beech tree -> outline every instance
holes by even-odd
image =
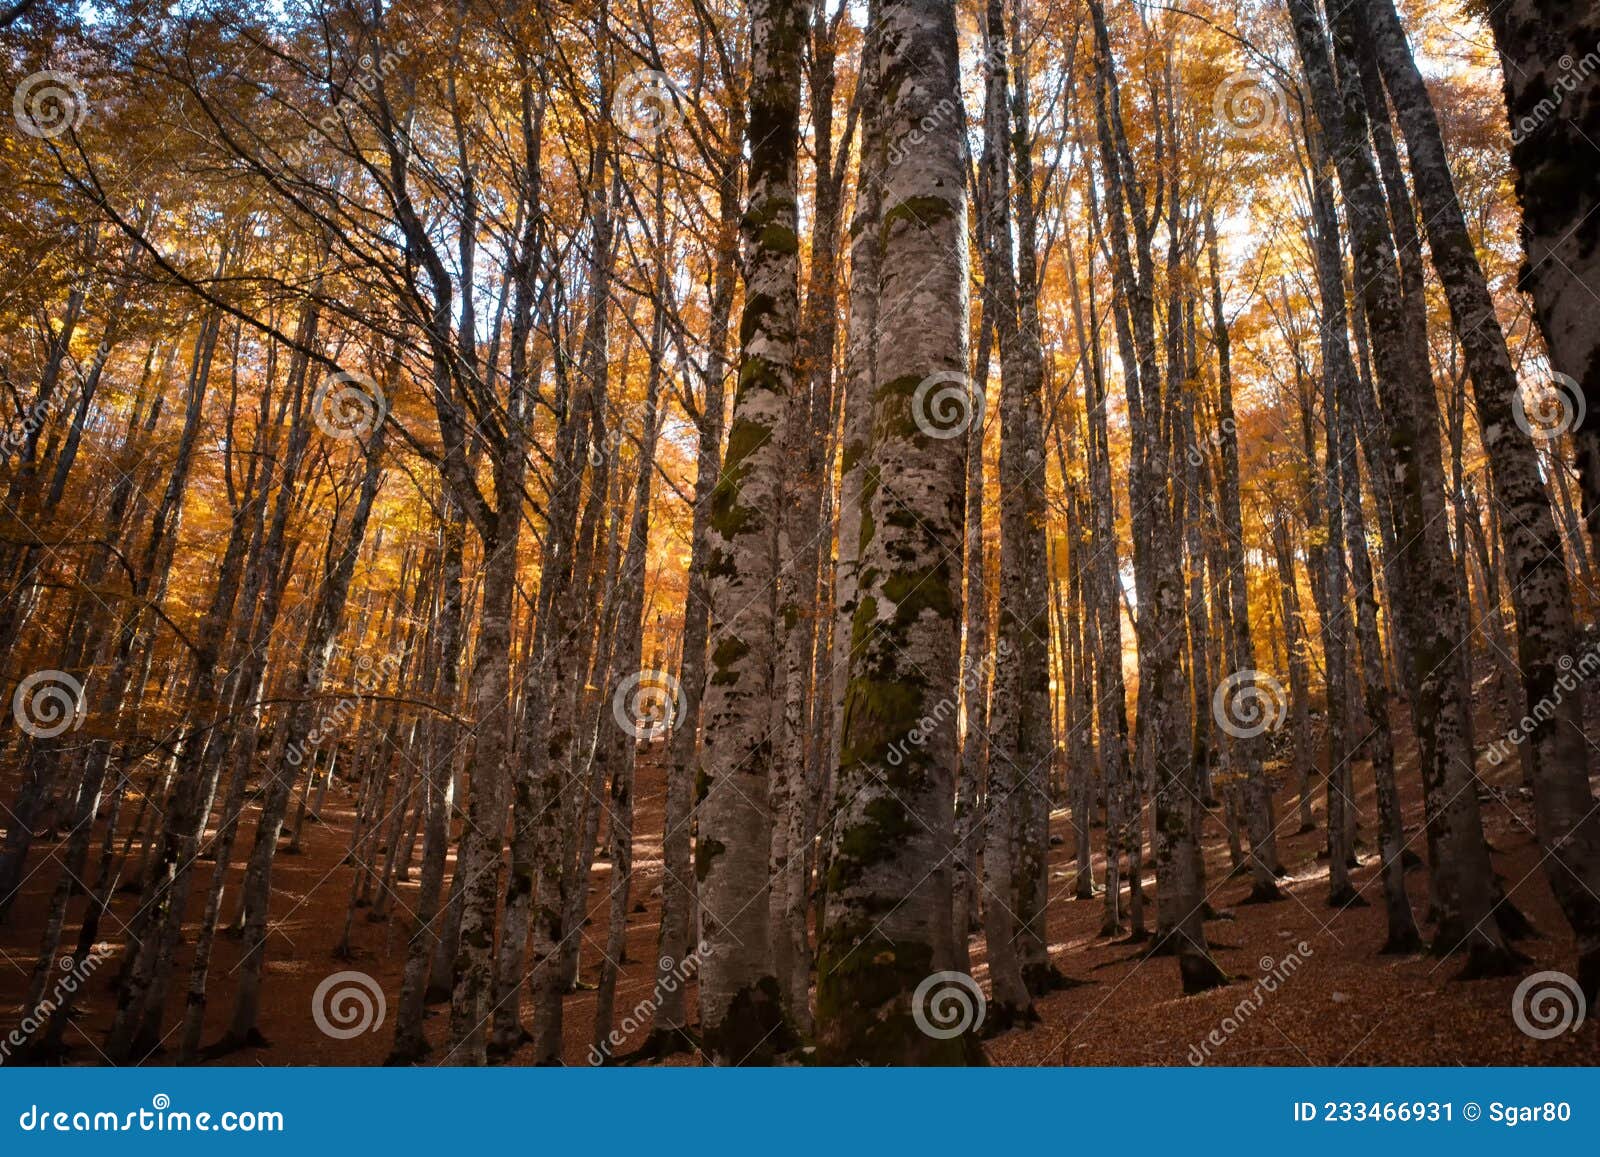
[[[863,178],[882,185],[879,211],[865,226],[876,237],[869,284],[856,269],[851,294],[872,296],[871,427],[861,482],[860,583],[851,629],[850,673],[844,700],[823,928],[818,953],[817,1035],[822,1056],[888,1063],[957,1063],[971,1056],[977,1041],[969,1034],[942,1039],[916,1032],[910,1002],[918,985],[953,960],[949,858],[953,846],[956,742],[953,711],[959,661],[959,566],[965,470],[963,457],[936,423],[955,401],[963,433],[975,407],[967,376],[967,193],[958,120],[957,41],[953,7],[919,0],[879,0],[867,34],[874,58],[869,67],[883,98],[869,112]]]

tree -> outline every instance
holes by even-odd
[[[967,195],[959,120],[957,40],[953,7],[907,0],[880,0],[868,30],[872,71],[883,95],[865,126],[871,180],[882,184],[871,282],[856,268],[851,293],[874,298],[873,418],[861,490],[860,591],[852,622],[850,675],[844,701],[824,918],[818,952],[817,1034],[820,1056],[880,1063],[960,1063],[977,1057],[972,1033],[937,1038],[916,1030],[912,998],[922,983],[953,961],[950,859],[954,850],[955,716],[959,641],[964,460],[936,420],[954,400],[963,434],[974,409],[967,378]]]
[[[1584,520],[1596,549],[1600,551],[1600,359],[1595,336],[1600,330],[1591,293],[1582,291],[1600,279],[1596,266],[1600,253],[1593,210],[1600,200],[1594,166],[1578,160],[1592,154],[1600,121],[1600,97],[1574,71],[1594,49],[1592,30],[1578,8],[1548,0],[1515,0],[1486,10],[1500,54],[1517,194],[1524,214],[1522,237],[1526,255],[1518,286],[1531,296],[1554,369],[1566,375],[1565,426],[1571,426],[1577,403],[1570,386],[1581,388],[1585,417],[1573,428],[1584,492]]]
[[[774,763],[772,723],[777,657],[777,538],[784,471],[785,426],[794,389],[799,322],[797,180],[801,51],[806,9],[796,0],[766,0],[752,8],[751,82],[746,137],[749,149],[747,201],[741,227],[746,296],[740,322],[740,368],[722,473],[712,496],[710,577],[712,616],[711,664],[702,704],[705,732],[697,790],[701,829],[695,864],[711,953],[702,970],[702,1028],[706,1050],[721,1063],[758,1063],[784,1044],[782,994],[774,969],[768,922],[769,855],[774,819],[768,807]]]
[[[1561,657],[1571,656],[1580,644],[1559,531],[1542,483],[1534,444],[1514,418],[1519,386],[1492,299],[1455,189],[1433,105],[1390,0],[1367,0],[1367,22],[1376,43],[1376,55],[1403,131],[1432,256],[1471,375],[1494,499],[1502,512],[1507,565],[1516,578],[1510,587],[1517,620],[1518,659],[1525,685],[1525,706],[1536,720],[1528,739],[1539,839],[1549,852],[1550,884],[1578,938],[1579,978],[1591,994],[1600,992],[1600,819],[1589,784],[1591,757],[1585,734],[1583,685],[1558,696]]]

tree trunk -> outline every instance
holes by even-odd
[[[284,724],[285,750],[302,750],[318,713],[318,702],[378,486],[387,424],[380,419],[365,449],[367,462],[360,493],[337,553],[331,553],[329,570],[320,591],[300,653],[295,680],[298,693]],[[263,1041],[257,1025],[268,925],[271,871],[294,777],[288,767],[273,763],[242,888],[244,925],[236,995],[230,1025],[222,1046],[239,1047]]]
[[[1525,683],[1525,706],[1536,722],[1525,742],[1531,752],[1536,822],[1549,884],[1578,940],[1580,982],[1592,997],[1600,997],[1600,820],[1589,784],[1592,757],[1585,731],[1584,685],[1559,667],[1580,645],[1561,540],[1540,475],[1535,446],[1515,420],[1518,385],[1496,312],[1457,196],[1433,104],[1412,56],[1392,0],[1363,0],[1380,65],[1405,137],[1435,270],[1443,286],[1473,384],[1480,432],[1488,458],[1494,498],[1503,515],[1504,544],[1517,623],[1518,657]],[[1590,401],[1600,402],[1600,364],[1589,366]],[[1600,104],[1591,103],[1594,122],[1600,125]],[[1592,454],[1591,433],[1578,438]],[[1590,322],[1600,323],[1600,313],[1589,313]],[[1582,296],[1594,301],[1592,286]]]
[[[1525,254],[1518,287],[1531,295],[1553,368],[1561,374],[1552,387],[1566,394],[1557,426],[1571,427],[1580,389],[1586,415],[1574,431],[1583,493],[1583,515],[1595,554],[1600,555],[1600,302],[1593,291],[1600,282],[1600,168],[1594,162],[1595,142],[1600,140],[1600,93],[1580,69],[1597,47],[1593,13],[1586,5],[1554,0],[1511,0],[1487,7],[1487,17],[1503,62],[1504,90],[1510,124],[1515,187],[1523,212],[1522,238]],[[1597,969],[1591,948],[1585,948],[1588,969]],[[1589,972],[1588,990],[1593,998],[1596,972]]]
[[[705,726],[699,794],[700,834],[696,867],[709,950],[700,972],[701,1020],[706,1053],[718,1064],[761,1064],[788,1044],[769,934],[769,859],[773,823],[768,801],[775,765],[771,731],[776,684],[777,539],[784,472],[785,420],[794,391],[799,317],[797,209],[797,160],[804,5],[798,0],[761,0],[751,6],[752,33],[747,207],[741,225],[746,293],[741,323],[740,371],[724,468],[712,498],[712,654],[703,704]]]
[[[1419,686],[1414,716],[1425,784],[1438,803],[1431,818],[1440,852],[1433,865],[1442,909],[1437,950],[1469,949],[1469,975],[1499,974],[1515,966],[1491,916],[1492,874],[1483,837],[1465,728],[1466,702],[1459,663],[1454,661],[1460,592],[1443,521],[1444,486],[1439,444],[1439,415],[1425,359],[1418,359],[1395,269],[1395,250],[1381,188],[1368,148],[1368,120],[1362,90],[1349,55],[1351,12],[1340,10],[1338,77],[1319,18],[1309,0],[1288,0],[1298,47],[1330,154],[1335,158],[1354,239],[1357,281],[1364,304],[1392,451],[1401,539],[1411,544],[1402,554],[1410,609],[1411,657]]]
[[[727,337],[735,289],[736,228],[739,205],[740,152],[731,149],[721,160],[718,189],[720,212],[713,270],[706,370],[697,420],[697,460],[688,575],[678,682],[684,708],[668,739],[668,767],[663,844],[664,873],[657,978],[662,994],[646,1050],[662,1056],[692,1047],[684,1031],[688,1024],[685,985],[664,983],[696,947],[690,925],[695,901],[691,839],[695,770],[700,742],[701,707],[705,685],[710,608],[711,505],[722,462]],[[730,138],[739,139],[734,125],[729,127]]]
[[[948,439],[965,433],[974,416],[968,362],[967,203],[958,78],[958,47],[954,6],[922,0],[881,0],[869,28],[870,69],[884,96],[866,132],[884,198],[873,281],[856,272],[851,293],[876,295],[876,361],[895,375],[876,382],[862,494],[860,595],[852,626],[852,658],[845,700],[826,914],[819,945],[818,1053],[827,1063],[959,1063],[977,1058],[971,980],[960,976],[965,1015],[951,1026],[941,999],[931,1001],[938,1035],[928,1032],[929,992],[953,961],[949,859],[953,851],[960,581],[964,463]]]
[[[987,308],[994,320],[1001,366],[1000,412],[1003,420],[999,466],[1001,541],[995,671],[990,701],[990,746],[983,814],[984,924],[992,991],[988,1018],[992,1031],[1038,1019],[1022,968],[1034,890],[1032,879],[1039,860],[1028,844],[1034,812],[1042,807],[1048,816],[1048,795],[1039,800],[1041,778],[1047,780],[1050,752],[1048,705],[1042,722],[1034,712],[1040,705],[1036,687],[1048,688],[1048,676],[1034,669],[1049,622],[1032,614],[1034,529],[1028,471],[1044,469],[1028,460],[1039,417],[1030,356],[1025,349],[1035,338],[1019,331],[1011,205],[1007,49],[1002,0],[987,0],[984,24],[985,75],[982,237]],[[968,386],[975,414],[977,385]]]
[[[1214,221],[1208,212],[1205,226],[1209,260],[1213,341],[1216,348],[1218,368],[1218,430],[1221,455],[1220,490],[1227,569],[1224,585],[1233,634],[1233,650],[1229,658],[1233,672],[1256,672],[1256,659],[1249,616],[1248,587],[1241,506],[1237,426],[1234,412],[1229,334],[1224,310]],[[1279,863],[1270,813],[1270,790],[1262,766],[1263,734],[1250,734],[1236,738],[1228,745],[1231,770],[1243,780],[1245,822],[1250,841],[1251,901],[1262,902],[1283,899],[1274,879]]]
[[[440,903],[449,838],[449,774],[460,733],[455,721],[441,718],[432,727],[423,770],[423,842],[419,890],[395,1015],[395,1038],[387,1063],[407,1063],[424,1057],[430,1049],[423,1029],[427,983],[435,944],[443,937],[434,927],[440,920]],[[438,524],[440,560],[431,625],[433,634],[431,659],[436,665],[432,692],[445,710],[455,711],[459,695],[458,675],[464,626],[461,579],[465,520],[452,502]]]

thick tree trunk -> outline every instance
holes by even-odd
[[[1600,301],[1594,292],[1600,281],[1600,117],[1600,90],[1581,69],[1596,48],[1596,26],[1590,6],[1565,0],[1508,0],[1487,7],[1487,17],[1502,58],[1517,193],[1523,212],[1522,238],[1525,254],[1518,285],[1531,295],[1554,369],[1567,377],[1554,386],[1568,393],[1566,415],[1573,413],[1572,387],[1582,391],[1586,415],[1574,432],[1583,490],[1583,515],[1595,554],[1600,554]],[[1588,990],[1593,997],[1595,981],[1591,972]]]
[[[882,186],[883,214],[877,229],[876,276],[868,283],[857,269],[851,293],[876,295],[876,360],[891,375],[875,382],[873,416],[862,495],[860,595],[853,622],[851,673],[845,699],[826,914],[819,943],[818,1052],[823,1060],[877,1063],[958,1063],[978,1058],[969,978],[962,987],[967,1014],[952,1025],[942,1019],[945,1002],[927,998],[953,960],[949,860],[953,854],[960,579],[965,464],[948,436],[964,434],[973,416],[968,360],[967,205],[954,6],[934,0],[881,0],[867,40],[883,100],[866,140],[886,152],[873,160]]]

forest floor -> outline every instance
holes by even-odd
[[[1361,865],[1351,875],[1368,906],[1329,908],[1322,831],[1298,833],[1298,798],[1281,761],[1273,763],[1285,900],[1270,905],[1244,905],[1249,879],[1232,876],[1221,812],[1211,811],[1204,828],[1208,897],[1219,918],[1206,924],[1211,947],[1234,983],[1197,996],[1183,996],[1174,959],[1145,957],[1142,947],[1100,937],[1103,898],[1072,900],[1076,875],[1069,817],[1063,809],[1052,816],[1050,950],[1055,965],[1081,983],[1039,1000],[1040,1024],[994,1036],[985,1044],[992,1063],[1004,1065],[1527,1065],[1600,1063],[1600,1009],[1579,1031],[1541,1042],[1521,1032],[1510,1014],[1518,977],[1459,982],[1460,961],[1423,955],[1381,956],[1385,922],[1375,841],[1376,812],[1370,768],[1357,764]],[[355,801],[334,785],[321,824],[307,824],[303,856],[279,856],[274,868],[274,902],[260,1026],[271,1047],[233,1053],[219,1063],[380,1065],[389,1049],[417,875],[398,887],[387,922],[369,923],[365,909],[355,913],[353,959],[335,959],[354,874],[346,859]],[[1515,754],[1497,767],[1481,765],[1483,818],[1495,868],[1508,895],[1541,934],[1518,945],[1532,960],[1525,972],[1574,968],[1574,942],[1550,892]],[[617,1020],[654,995],[664,779],[655,750],[642,749],[638,776],[635,861],[627,952],[616,996]],[[0,932],[0,1038],[19,1020],[61,844],[36,843],[24,892]],[[313,993],[326,976],[346,968],[367,972],[383,987],[389,1011],[383,1024],[350,1040],[329,1039],[311,1017]],[[588,1064],[593,1029],[594,981],[604,945],[610,863],[601,858],[594,868],[590,918],[582,932],[581,989],[566,998],[564,1019],[567,1063]],[[96,1064],[114,1004],[114,961],[86,984],[78,1021],[68,1033],[69,1063]],[[231,1006],[239,944],[223,936],[212,963],[205,1040],[218,1038]],[[1418,777],[1404,719],[1396,717],[1405,823],[1410,850],[1425,856]],[[166,1022],[170,1051],[181,1022],[187,959],[174,980]],[[138,903],[136,894],[122,892],[101,932],[113,942]],[[1420,922],[1427,908],[1425,870],[1408,873],[1409,892]],[[252,839],[253,814],[248,814],[229,867],[239,876]],[[431,1009],[428,1031],[440,1063],[448,1009]],[[186,937],[200,919],[205,884],[197,882]],[[975,976],[988,987],[980,936],[973,941]],[[615,1052],[623,1056],[649,1032],[647,1019]],[[1499,732],[1480,706],[1480,736]],[[145,1063],[173,1064],[175,1052],[162,1050]],[[1153,927],[1154,882],[1147,870],[1146,893]],[[236,904],[236,879],[230,879],[224,913]],[[75,943],[76,924],[67,928],[63,944]]]

